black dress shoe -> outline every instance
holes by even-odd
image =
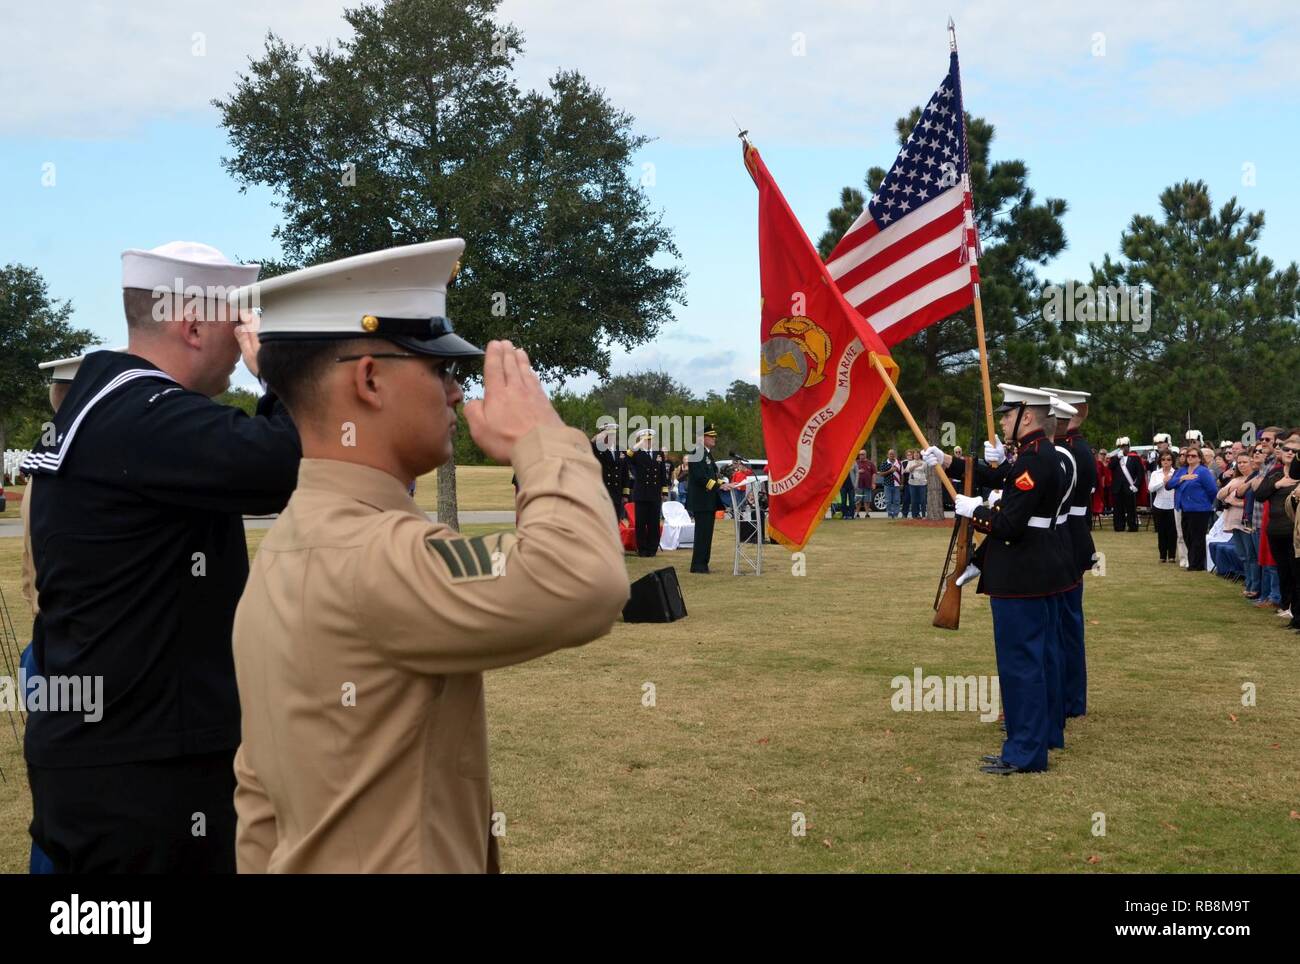
[[[982,762],[993,765],[1002,765],[1004,761],[1002,759],[999,755],[985,755],[980,758]]]
[[[996,764],[991,764],[979,767],[981,772],[996,775],[1006,776],[1022,772],[1020,768],[1013,764],[1003,761]]]
[[[700,574],[710,574],[710,570],[707,568],[691,568],[690,571],[691,573]]]

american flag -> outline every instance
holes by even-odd
[[[827,259],[827,269],[845,297],[873,327],[889,347],[933,323],[970,305],[979,280],[977,263],[978,245],[970,190],[969,167],[957,53],[953,51],[947,76],[929,101],[879,189]]]

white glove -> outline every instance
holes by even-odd
[[[956,580],[956,585],[960,587],[977,578],[980,574],[981,570],[974,563],[970,563],[960,576]]]
[[[958,494],[955,499],[955,514],[967,518],[971,517],[976,508],[983,504],[982,500],[977,497]]]
[[[944,453],[938,448],[934,446],[930,446],[922,450],[921,457],[925,464],[930,467],[942,466],[944,460]]]
[[[984,444],[984,460],[991,465],[995,465],[1006,461],[1006,454],[1005,447],[995,435],[992,443],[986,441]]]
[[[1130,489],[1132,493],[1137,493],[1138,490],[1136,486],[1130,486]]]
[[[1002,494],[1002,490],[995,490],[990,493],[987,502],[988,506],[991,508],[1001,499]]]

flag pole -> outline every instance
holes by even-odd
[[[875,352],[870,352],[869,357],[872,364],[879,374],[919,444],[923,448],[928,448],[929,444],[924,435],[898,391],[889,373]],[[951,496],[956,500],[957,492],[952,482],[944,470],[943,465],[936,465],[935,469],[940,479]]]
[[[979,282],[974,282],[973,287],[973,299],[985,416],[988,442],[993,445],[995,437],[995,431],[985,330],[982,308],[982,302]],[[951,53],[956,54],[957,48],[954,21],[949,17],[947,26]],[[966,140],[964,105],[961,101],[960,87],[958,93],[964,144]],[[973,221],[973,195],[970,191],[969,178],[969,163],[966,167],[967,190],[972,206],[969,210]],[[958,85],[960,80],[958,73]]]

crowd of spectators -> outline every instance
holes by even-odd
[[[1176,565],[1191,572],[1212,571],[1219,577],[1241,583],[1244,600],[1258,607],[1274,610],[1291,628],[1300,631],[1300,622],[1292,612],[1300,571],[1300,485],[1300,428],[1269,427],[1259,432],[1255,441],[1222,442],[1216,447],[1207,445],[1199,432],[1189,431],[1181,448],[1174,448],[1168,435],[1156,435],[1154,448],[1142,459],[1140,485],[1156,533],[1158,563]],[[1127,440],[1113,452],[1097,451],[1098,486],[1093,495],[1093,512],[1098,516],[1109,513],[1118,532],[1129,528],[1128,522],[1121,523],[1126,489],[1138,488]]]

